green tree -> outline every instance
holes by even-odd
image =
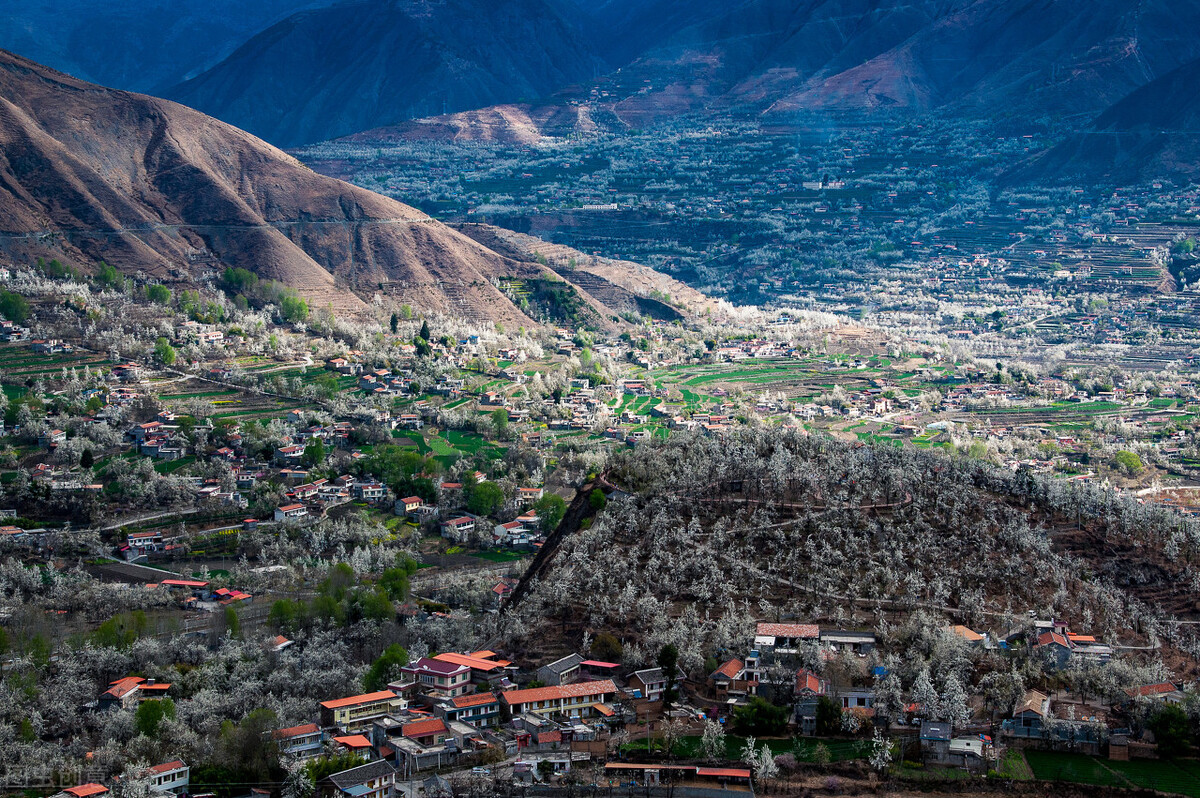
[[[284,295],[280,301],[280,313],[283,320],[287,322],[303,322],[308,318],[309,310],[307,303],[300,297],[293,295]]]
[[[508,411],[504,408],[499,408],[491,414],[492,421],[497,438],[501,440],[505,439],[508,435],[509,421]]]
[[[542,529],[547,532],[555,530],[566,513],[566,502],[561,496],[551,493],[547,493],[534,504],[533,508],[539,519]]]
[[[174,719],[176,715],[175,705],[171,698],[163,698],[144,701],[139,704],[135,713],[135,727],[139,734],[152,738],[157,736],[160,725],[164,719]]]
[[[346,563],[336,563],[329,570],[325,579],[321,582],[319,589],[321,594],[330,597],[340,602],[345,596],[348,590],[357,582],[353,569]]]
[[[1114,465],[1124,473],[1131,475],[1135,475],[1139,473],[1143,470],[1143,463],[1140,458],[1136,453],[1129,451],[1123,450],[1117,452],[1114,456],[1113,461]]]
[[[364,473],[371,474],[377,477],[385,484],[394,485],[422,473],[436,473],[436,462],[409,448],[389,444],[375,447],[369,455],[362,461]],[[396,493],[402,496],[410,494],[397,488]]]
[[[589,504],[594,510],[598,512],[604,509],[607,503],[607,498],[602,490],[598,488],[592,490],[588,497]]]
[[[118,649],[127,649],[147,631],[148,621],[144,612],[140,610],[115,615],[100,624],[92,635],[92,640],[97,646]]]
[[[0,313],[4,318],[17,324],[23,324],[27,321],[30,314],[30,307],[28,301],[22,296],[7,290],[0,289]]]
[[[226,606],[224,613],[224,620],[225,630],[234,638],[238,638],[240,634],[240,619],[236,609],[232,606]]]
[[[1183,708],[1177,705],[1164,705],[1154,716],[1147,725],[1154,734],[1159,756],[1168,759],[1176,758],[1187,752],[1191,738],[1189,719]]]
[[[318,437],[313,437],[306,445],[301,457],[303,464],[310,468],[320,465],[325,461],[326,455],[326,449],[322,440]]]
[[[676,681],[679,653],[677,647],[672,644],[666,644],[660,649],[657,659],[657,664],[666,680],[666,686],[663,696],[663,708],[670,707],[674,702],[677,695]]]
[[[124,276],[114,267],[102,261],[100,264],[94,277],[94,282],[102,288],[110,288],[121,290],[124,288],[126,281]]]
[[[84,469],[90,469],[94,464],[94,456],[91,449],[89,448],[83,451],[80,458],[80,466]]]
[[[166,286],[159,284],[151,284],[146,287],[146,296],[149,301],[163,305],[169,304],[171,299],[171,292]]]
[[[301,616],[301,609],[298,602],[286,598],[277,600],[272,604],[268,615],[268,625],[277,631],[286,631],[295,629]]]
[[[352,604],[352,614],[351,621],[359,619],[382,621],[395,620],[395,607],[384,589],[380,587],[373,590],[361,590],[356,592]]]
[[[502,489],[495,482],[485,481],[468,487],[467,493],[467,509],[470,513],[483,516],[490,515],[496,512],[504,505],[504,495]]]
[[[393,312],[390,318],[390,330],[393,335],[397,333],[398,329],[399,317],[397,313]]]
[[[419,338],[427,342],[430,340],[431,332],[427,320],[423,320],[422,325],[418,334]]]
[[[592,642],[591,651],[592,656],[602,661],[613,662],[619,662],[623,656],[623,646],[613,634],[607,631],[598,633]]]
[[[734,710],[734,725],[738,734],[745,735],[764,735],[771,736],[781,734],[786,727],[788,714],[786,708],[776,706],[758,696],[752,696],[747,704]]]
[[[409,595],[410,583],[410,574],[404,567],[392,567],[384,570],[379,579],[379,585],[386,593],[389,598],[394,601],[406,601]]]
[[[399,677],[399,669],[408,663],[409,659],[408,652],[398,644],[391,644],[371,666],[363,678],[363,688],[368,693],[383,690],[392,679]]]
[[[156,340],[155,347],[155,354],[158,360],[165,365],[169,366],[175,363],[176,357],[176,351],[166,337],[160,337]]]
[[[822,736],[827,736],[838,733],[841,727],[841,708],[826,696],[821,696],[818,700],[815,719],[816,733]]]

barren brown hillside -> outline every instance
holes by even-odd
[[[86,268],[103,259],[127,272],[185,281],[196,279],[198,266],[188,260],[188,250],[209,250],[221,265],[236,265],[291,285],[314,303],[351,311],[363,303],[350,289],[365,295],[390,282],[405,299],[422,308],[526,324],[530,321],[488,282],[493,276],[523,269],[406,205],[311,171],[292,157],[250,135],[176,103],[88,84],[11,54],[0,51],[0,242],[12,259],[57,255]]]

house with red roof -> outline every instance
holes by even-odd
[[[98,700],[98,709],[103,710],[119,707],[124,708],[130,708],[145,700],[163,698],[172,685],[154,680],[131,676],[112,681]]]
[[[324,746],[324,731],[315,723],[311,723],[280,729],[273,732],[272,737],[277,743],[282,754],[293,757],[304,759],[322,755]]]
[[[413,721],[403,724],[401,728],[402,736],[406,739],[412,740],[421,746],[428,747],[438,746],[444,743],[449,734],[446,724],[442,718],[427,718]]]
[[[1034,644],[1033,649],[1043,660],[1046,666],[1051,669],[1061,669],[1066,667],[1072,655],[1073,647],[1070,641],[1065,635],[1055,631],[1043,631],[1038,636]]]
[[[445,655],[440,654],[438,658],[423,657],[402,667],[401,671],[407,679],[417,683],[417,690],[422,694],[438,698],[452,698],[467,693],[471,682],[471,665],[444,659]]]
[[[478,651],[468,654],[449,652],[436,655],[433,659],[453,664],[468,667],[471,671],[470,676],[473,683],[495,687],[501,685],[505,680],[508,674],[508,669],[512,663],[507,660],[497,659],[495,653],[490,651]]]
[[[449,722],[456,721],[478,728],[497,726],[499,721],[500,703],[495,693],[486,692],[463,695],[441,701],[433,706],[435,714]]]
[[[1163,704],[1183,704],[1184,694],[1179,685],[1168,681],[1158,683],[1145,685],[1132,688],[1127,688],[1125,692],[1133,702],[1140,700]]]
[[[814,624],[757,623],[754,647],[760,654],[791,655],[798,653],[799,647],[808,642],[817,643],[820,638],[820,628]]]
[[[174,760],[148,768],[143,774],[150,782],[152,792],[163,793],[170,793],[176,795],[188,792],[190,780],[190,768],[181,760]]]

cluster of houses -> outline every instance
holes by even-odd
[[[908,703],[898,717],[876,716],[874,679],[887,673],[877,666],[862,683],[835,684],[801,664],[817,656],[824,662],[847,656],[866,658],[877,645],[872,632],[825,628],[815,624],[758,622],[755,637],[745,657],[729,659],[708,675],[708,691],[714,699],[736,706],[757,695],[773,702],[791,701],[794,727],[803,734],[816,734],[819,705],[824,698],[843,712],[856,715],[861,722],[889,726],[894,723],[920,725],[921,749],[928,762],[982,769],[995,754],[989,723],[958,728],[927,717],[919,703]],[[1114,758],[1127,757],[1130,750],[1137,752],[1140,744],[1112,717],[1112,708],[1097,700],[1083,701],[1077,697],[1054,700],[1042,692],[1030,689],[1019,707],[998,727],[1004,744],[1052,748],[1068,747],[1098,755],[1106,744]],[[1104,665],[1112,658],[1113,648],[1090,635],[1071,632],[1063,621],[1036,620],[997,639],[959,624],[948,629],[969,647],[987,649],[1004,656],[1020,649],[1037,658],[1050,673],[1075,665]],[[1127,690],[1129,701],[1180,703],[1184,697],[1179,685],[1166,682]]]

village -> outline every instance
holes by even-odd
[[[1,545],[11,568],[65,572],[106,597],[105,605],[75,605],[18,579],[7,627],[15,668],[44,646],[64,657],[81,639],[115,652],[162,645],[202,645],[201,667],[219,670],[224,657],[252,658],[265,674],[290,674],[292,696],[261,717],[236,711],[215,755],[198,742],[180,751],[138,720],[156,700],[182,718],[212,717],[216,675],[199,688],[166,652],[103,678],[107,687],[79,703],[88,726],[137,722],[138,760],[113,750],[56,787],[83,798],[149,781],[152,792],[241,794],[234,785],[283,778],[308,779],[326,795],[382,798],[510,790],[522,785],[689,789],[703,796],[765,789],[826,771],[866,783],[888,774],[961,773],[1017,779],[1069,777],[1123,785],[1162,786],[1187,765],[1152,758],[1172,743],[1165,706],[1192,707],[1188,663],[1166,671],[1138,660],[1144,637],[1120,641],[1028,608],[970,627],[935,616],[894,615],[891,624],[921,623],[933,672],[900,674],[894,661],[901,639],[874,622],[804,623],[750,611],[736,621],[735,642],[681,665],[668,647],[622,655],[622,642],[602,627],[587,631],[581,644],[552,639],[528,648],[502,645],[564,535],[584,529],[622,490],[595,480],[610,456],[693,436],[717,442],[748,428],[819,437],[854,447],[891,447],[977,459],[1006,472],[1091,487],[1192,513],[1198,397],[1187,373],[980,360],[950,342],[935,346],[797,311],[677,324],[646,321],[617,333],[560,328],[505,331],[385,309],[370,334],[332,336],[320,319],[256,326],[250,312],[213,320],[220,293],[179,308],[139,308],[135,287],[103,295],[134,318],[103,317],[87,299],[62,300],[63,283],[13,268],[8,279],[35,299],[35,311],[3,324],[0,364],[5,400]],[[160,317],[154,346],[95,345]],[[332,682],[303,676],[335,646],[346,646]],[[72,326],[80,312],[110,319],[110,331],[84,338]]]

